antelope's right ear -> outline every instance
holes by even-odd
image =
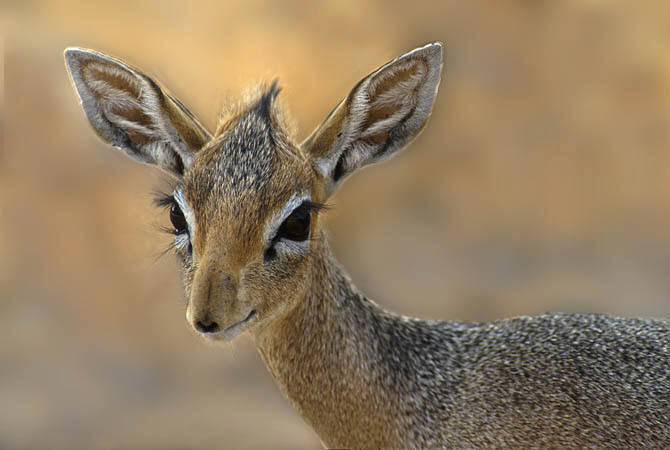
[[[135,160],[154,165],[179,178],[192,161],[194,153],[203,147],[212,137],[207,131],[183,105],[160,88],[158,84],[150,78],[120,61],[98,52],[79,48],[67,48],[64,54],[67,68],[85,113],[93,128],[104,141],[121,149]]]
[[[301,145],[303,149],[312,159],[316,171],[323,177],[325,194],[329,197],[347,176],[363,166],[386,159],[405,147],[423,128],[431,112],[439,84],[442,65],[442,45],[437,41],[405,54],[384,65],[360,81],[323,122]]]

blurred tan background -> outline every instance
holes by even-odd
[[[446,68],[434,113],[427,129],[402,156],[350,179],[336,196],[328,218],[334,250],[359,286],[384,306],[404,314],[443,319],[484,320],[549,311],[596,311],[628,316],[670,317],[670,2],[629,0],[372,2],[177,1],[43,2],[5,0],[0,6],[0,138],[0,448],[100,449],[319,448],[318,440],[280,394],[247,337],[224,349],[206,346],[187,329],[177,267],[171,256],[158,258],[170,239],[156,230],[169,220],[151,205],[151,191],[161,186],[160,175],[100,143],[88,125],[65,73],[61,51],[71,45],[94,48],[122,58],[160,80],[213,130],[220,107],[251,82],[279,76],[285,98],[300,125],[300,138],[305,137],[364,74],[397,55],[434,39],[447,44]]]

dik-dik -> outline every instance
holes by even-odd
[[[549,314],[483,323],[422,320],[389,313],[358,290],[331,253],[321,224],[324,205],[348,176],[364,166],[389,158],[417,137],[430,115],[442,73],[442,44],[433,42],[390,61],[361,80],[306,140],[298,143],[279,104],[277,83],[262,87],[226,111],[212,136],[178,100],[152,79],[119,60],[91,50],[70,48],[65,51],[66,64],[88,120],[101,138],[139,161],[157,166],[176,179],[175,191],[160,200],[169,210],[174,236],[174,248],[182,268],[189,324],[206,340],[223,343],[244,332],[250,335],[281,390],[327,447],[366,448],[407,448],[525,446],[670,447],[670,321],[629,319],[599,315]]]

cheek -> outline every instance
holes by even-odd
[[[280,255],[279,260],[271,264],[260,264],[250,268],[244,278],[243,286],[245,293],[246,300],[252,303],[262,311],[269,313],[277,312],[289,306],[302,296],[306,290],[309,270],[309,253],[292,255]]]
[[[188,263],[184,260],[178,257],[178,262],[180,263],[182,272],[182,281],[184,290],[185,302],[188,306],[190,294],[195,272],[193,265]]]

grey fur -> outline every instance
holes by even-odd
[[[350,413],[327,403],[319,393],[337,386],[337,397],[347,398],[347,390],[352,390],[392,422],[390,440],[384,444],[395,448],[552,447],[668,448],[670,444],[670,324],[666,321],[621,318],[594,314],[548,314],[482,323],[425,320],[403,317],[386,311],[359,292],[326,249],[323,265],[329,267],[327,281],[314,280],[305,315],[284,356],[289,359],[312,353],[321,355],[318,372],[333,378],[313,378],[309,385],[295,381],[295,372],[272,370],[278,380],[287,379],[285,392],[299,410],[314,402],[338,417],[345,427],[342,440],[324,440],[327,446],[374,447],[378,424],[373,420],[369,429],[358,429],[363,425],[347,419]],[[329,332],[314,332],[313,321]],[[310,371],[309,356],[300,371]],[[358,441],[346,441],[347,434],[357,435]],[[339,386],[337,380],[342,377],[351,385]]]
[[[246,326],[281,390],[328,447],[359,448],[588,447],[670,448],[670,321],[555,313],[483,323],[419,320],[386,311],[359,292],[332,255],[315,211],[309,242],[264,259],[268,247],[266,227],[298,193],[323,202],[347,175],[365,165],[385,158],[404,147],[421,131],[432,109],[442,66],[441,44],[435,42],[395,59],[363,79],[303,144],[295,143],[274,101],[279,91],[275,83],[229,114],[213,139],[180,103],[166,95],[147,77],[106,55],[76,49],[66,52],[69,68],[89,120],[103,139],[124,149],[136,159],[155,164],[178,177],[179,202],[188,208],[192,231],[179,237],[186,244],[176,248],[183,267],[188,319],[193,325],[206,320],[220,327],[221,333],[201,331],[208,340],[227,340],[226,329]],[[136,94],[131,104],[147,107],[141,123],[133,125],[131,112],[115,124],[104,115],[111,110],[105,95],[93,95],[81,73],[81,63],[93,59],[123,72],[129,81],[128,92],[133,95],[135,82],[152,89],[154,99],[146,106]],[[147,134],[135,138],[145,149],[119,141],[119,137],[136,131],[137,125]],[[158,141],[148,140],[159,127]]]

